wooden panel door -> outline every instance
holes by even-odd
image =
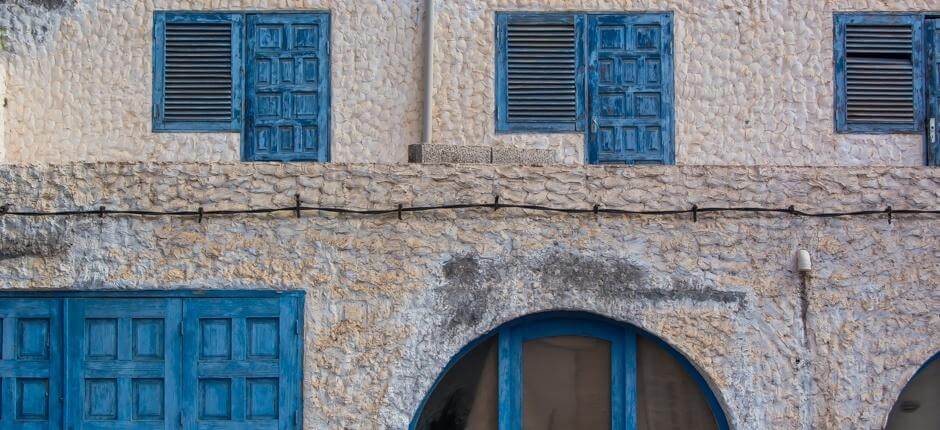
[[[66,419],[70,429],[171,430],[180,428],[179,392],[181,300],[167,298],[137,299],[66,299],[67,318],[66,335],[68,398],[66,405]]]
[[[0,360],[0,430],[41,430],[61,428],[62,377],[61,330],[61,302],[57,300],[31,299],[0,299],[0,349],[2,353]]]
[[[253,430],[270,429],[287,430],[300,428],[302,398],[300,392],[301,365],[299,348],[301,323],[298,318],[298,302],[294,296],[278,299],[187,299],[184,304],[184,343],[183,384],[186,388],[183,397],[186,428],[220,430]]]

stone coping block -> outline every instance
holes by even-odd
[[[503,147],[496,147],[473,145],[434,145],[417,144],[409,146],[409,162],[427,164],[485,164],[489,163],[504,164],[539,165],[556,163],[555,156],[555,151],[546,149],[538,149]]]

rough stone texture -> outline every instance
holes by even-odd
[[[555,158],[556,152],[551,150],[525,148],[503,147],[494,147],[492,150],[492,162],[503,164],[550,164],[555,162]]]
[[[837,135],[833,130],[832,12],[845,10],[920,11],[938,8],[935,0],[769,0],[756,2],[752,0],[450,0],[438,2],[434,143],[552,150],[560,163],[584,163],[582,134],[496,134],[494,122],[494,10],[674,11],[675,15],[677,163],[681,164],[812,165],[923,165],[923,152],[921,135]],[[9,47],[1,60],[8,62],[7,161],[20,162],[119,160],[230,161],[239,160],[238,134],[158,134],[150,133],[152,10],[181,9],[257,10],[278,9],[330,10],[332,14],[333,161],[342,162],[404,162],[408,145],[420,138],[420,0],[81,0],[77,2],[42,0],[12,0],[0,5],[0,28],[4,28]]]
[[[416,144],[409,146],[409,162],[431,164],[482,163],[513,164],[528,165],[537,164],[550,164],[555,163],[555,151],[550,150],[507,147],[494,147],[474,145],[434,145]]]
[[[696,224],[688,216],[640,217],[544,214],[505,209],[416,214],[370,218],[309,213],[299,220],[292,215],[194,219],[111,217],[33,219],[0,216],[0,284],[4,288],[128,289],[215,288],[302,289],[306,291],[305,428],[405,428],[421,399],[449,358],[468,342],[505,321],[529,313],[553,309],[582,309],[638,325],[673,344],[704,372],[737,429],[879,429],[901,389],[918,367],[940,348],[940,218],[907,216],[828,219],[751,215],[720,217],[704,213]],[[666,208],[713,205],[762,205],[823,210],[871,208],[937,208],[940,201],[940,170],[923,168],[639,167],[577,167],[262,164],[113,164],[0,166],[0,196],[20,209],[119,207],[181,209],[292,205],[295,191],[309,204],[370,208],[462,202],[490,202],[497,193],[503,202],[581,207]],[[815,272],[808,288],[807,319],[801,318],[800,282],[792,258],[801,247],[812,253]]]
[[[354,0],[80,0],[75,6],[49,10],[25,0],[16,0],[12,5],[0,5],[0,28],[9,28],[10,52],[0,54],[0,61],[8,62],[7,160],[15,162],[116,160],[195,161],[239,161],[239,134],[213,133],[151,133],[152,55],[152,18],[154,10],[330,10],[332,22],[332,152],[334,161],[406,162],[408,144],[420,138],[419,112],[421,63],[418,1]]]
[[[492,149],[486,146],[468,145],[438,145],[416,144],[409,146],[409,162],[418,163],[436,164],[457,163],[489,163],[492,158]]]

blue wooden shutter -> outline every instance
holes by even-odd
[[[61,421],[62,354],[61,349],[61,303],[57,300],[27,299],[0,299],[0,342],[2,353],[0,363],[0,430],[36,430],[59,429]]]
[[[937,127],[940,127],[940,19],[930,19],[925,24],[925,28],[928,50],[926,76],[928,92],[926,111],[929,119],[933,119],[934,128],[927,131],[933,135],[928,135],[927,142],[927,165],[940,166],[940,136],[937,131]]]
[[[243,18],[242,14],[217,13],[157,12],[154,20],[153,131],[239,131],[242,123],[242,58]]]
[[[67,388],[66,421],[69,429],[179,429],[179,389],[181,344],[180,340],[181,304],[179,299],[152,298],[148,299],[67,299],[66,347],[68,364],[66,372]]]
[[[330,98],[329,13],[296,13],[274,14],[248,14],[247,36],[248,40],[247,119],[243,136],[242,159],[250,161],[294,161],[305,160],[327,162],[330,156]]]
[[[588,22],[590,125],[588,136],[588,161],[592,163],[658,164],[674,164],[674,104],[672,15],[668,13],[632,13],[628,14],[589,15]]]
[[[279,299],[187,299],[184,304],[183,421],[186,429],[301,429],[301,356],[300,351],[302,322],[300,318],[301,300],[298,296],[286,295]]]
[[[545,132],[569,132],[583,130],[584,119],[582,51],[583,15],[547,13],[497,13],[497,69],[496,90],[497,112],[497,131],[504,132],[538,131]]]
[[[924,66],[923,17],[918,15],[866,14],[838,14],[834,16],[835,46],[835,106],[836,128],[838,132],[879,133],[902,132],[916,132],[922,129],[924,114]]]

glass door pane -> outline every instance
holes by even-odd
[[[523,404],[523,430],[609,430],[611,426],[611,345],[608,341],[596,338],[576,336],[559,336],[534,339],[524,343],[522,356]]]
[[[717,430],[717,424],[704,393],[697,382],[669,352],[651,340],[638,336],[637,345],[637,430]]]

